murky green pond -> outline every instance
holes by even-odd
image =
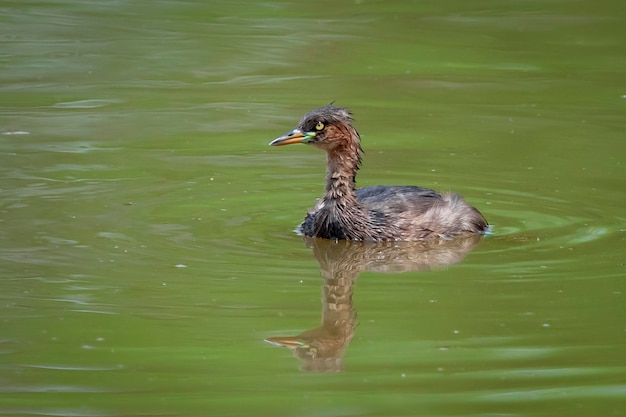
[[[2,1],[0,49],[0,415],[20,416],[626,416],[626,84],[626,14],[622,1],[274,2],[128,1],[94,2]],[[332,101],[353,110],[366,153],[358,184],[413,184],[458,192],[483,212],[495,229],[488,238],[448,243],[372,245],[306,241],[292,231],[323,190],[324,155],[304,145],[270,149],[267,142],[294,127],[303,113]]]

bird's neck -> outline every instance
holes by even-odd
[[[327,155],[326,189],[314,221],[314,236],[337,239],[366,240],[368,227],[366,211],[357,200],[355,179],[361,160],[362,151],[357,140],[344,147],[328,150]]]
[[[343,203],[349,205],[356,205],[356,183],[355,178],[361,162],[361,149],[357,142],[355,146],[329,151],[327,154],[326,186],[324,199],[328,202]]]

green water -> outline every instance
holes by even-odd
[[[20,416],[626,416],[626,214],[626,84],[626,11],[621,1],[530,1],[367,2],[236,2],[164,1],[70,2],[3,1],[0,6],[0,415]],[[324,155],[304,145],[270,149],[267,142],[294,127],[303,113],[332,101],[353,110],[366,154],[358,185],[413,184],[458,192],[480,209],[495,228],[492,237],[455,246],[370,246],[305,242],[292,231],[323,190]],[[294,352],[264,341],[299,335]]]

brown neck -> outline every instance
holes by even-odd
[[[316,214],[313,235],[333,239],[348,239],[363,240],[367,238],[367,218],[364,208],[359,204],[356,194],[355,176],[360,164],[362,151],[358,139],[358,134],[354,131],[355,136],[351,136],[353,140],[332,149],[327,149],[327,162],[326,189],[320,209]]]
[[[348,161],[342,156],[329,152],[327,159],[326,185],[325,194],[325,200],[332,200],[356,199],[355,193],[356,183],[355,185],[356,168],[352,163],[347,164]]]
[[[355,178],[361,162],[361,157],[362,151],[359,141],[358,133],[353,130],[350,141],[340,147],[327,151],[327,164],[325,198],[326,201],[344,201],[348,204],[356,205],[356,183]]]

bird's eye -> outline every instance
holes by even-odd
[[[323,130],[325,127],[324,123],[320,121],[318,121],[315,127],[316,130],[319,131]]]

